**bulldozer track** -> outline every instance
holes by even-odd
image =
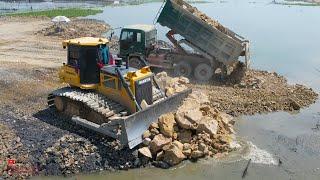
[[[90,91],[67,87],[53,91],[48,97],[48,103],[49,107],[54,107],[54,98],[57,96],[66,98],[72,101],[77,103],[81,103],[89,108],[89,109],[94,111],[102,115],[106,118],[109,118],[115,115],[118,115],[122,113],[122,112],[126,112],[126,108],[120,104],[114,101],[99,93],[94,92]]]
[[[126,107],[108,98],[102,94],[92,91],[77,89],[79,88],[63,87],[65,88],[58,89],[49,94],[48,99],[48,107],[55,107],[54,100],[57,96],[67,99],[63,102],[67,103],[71,103],[76,104],[77,108],[82,110],[79,114],[71,114],[72,115],[79,115],[84,112],[88,115],[91,110],[101,115],[104,120],[99,123],[107,122],[113,117],[118,117],[123,116],[128,114]],[[163,95],[161,91],[153,87],[153,100],[155,101],[163,97]],[[93,122],[97,120],[92,119],[88,119],[88,117],[83,117]]]

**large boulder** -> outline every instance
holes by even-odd
[[[148,130],[147,130],[143,133],[142,137],[143,139],[148,138],[151,136],[151,132]]]
[[[166,97],[167,96],[169,97],[175,94],[175,92],[174,88],[171,87],[167,87],[165,90]]]
[[[144,157],[150,158],[151,160],[152,156],[150,149],[147,147],[141,147],[143,148],[138,149],[139,154]]]
[[[159,129],[159,127],[158,122],[152,122],[150,125],[149,130],[152,129]]]
[[[191,145],[188,143],[184,143],[183,146],[183,151],[182,151],[184,155],[189,157],[191,154],[192,150],[191,149]]]
[[[186,111],[185,118],[187,119],[192,123],[199,123],[200,120],[204,118],[203,117],[202,112],[198,109],[200,108],[196,108],[196,109],[191,110],[187,112]]]
[[[217,118],[223,122],[225,124],[230,124],[228,123],[233,124],[233,117],[232,116],[227,114],[223,112],[219,112]]]
[[[181,128],[186,129],[193,129],[193,125],[189,120],[184,117],[184,113],[176,113],[175,118],[177,123]]]
[[[197,159],[205,155],[204,154],[202,151],[198,150],[194,150],[193,152],[192,150],[191,157],[193,159]]]
[[[236,121],[234,121],[232,116],[222,112],[218,113],[217,119],[221,121],[223,123],[224,127],[228,132],[230,134],[234,134],[235,132],[233,128],[234,122]]]
[[[181,84],[189,84],[190,82],[188,78],[182,76],[178,78],[180,79],[177,81]]]
[[[164,135],[168,137],[172,137],[173,133],[174,133],[174,129],[175,119],[173,114],[172,113],[168,113],[166,114],[165,114],[159,117],[158,124],[159,124],[160,132]]]
[[[164,161],[172,166],[178,164],[187,157],[183,154],[182,149],[181,149],[175,145],[173,143],[164,153],[164,157],[163,159]]]
[[[167,74],[164,70],[163,72],[161,72],[157,74],[156,73],[155,79],[158,84],[159,85],[161,89],[165,89],[166,85],[167,87],[167,81],[168,83],[170,76],[169,78]]]
[[[190,96],[189,96],[190,98],[195,100],[196,101],[198,102],[196,103],[205,104],[210,104],[210,100],[208,95],[204,92],[200,90],[194,90]]]
[[[201,120],[198,124],[197,131],[198,133],[205,132],[211,135],[216,135],[219,127],[218,124],[218,122],[214,119],[210,117],[207,117],[207,116],[202,119]]]
[[[157,134],[159,135],[156,135],[150,143],[150,149],[152,153],[152,154],[156,154],[158,151],[162,149],[162,147],[170,143],[171,142],[171,138],[168,138],[161,134]]]
[[[199,109],[200,105],[200,103],[194,99],[187,97],[189,98],[187,98],[184,100],[182,105],[178,108],[177,113],[182,112],[187,112],[194,109]]]
[[[179,148],[181,150],[183,150],[184,145],[180,142],[176,140],[172,142],[172,144]]]

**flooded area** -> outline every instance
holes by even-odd
[[[69,177],[65,179],[129,179],[181,179],[185,180],[198,179],[242,179],[243,173],[249,159],[251,159],[245,179],[319,179],[320,173],[320,101],[318,100],[315,104],[294,113],[280,112],[250,116],[242,116],[236,119],[235,129],[241,146],[239,151],[231,153],[226,157],[217,160],[212,158],[200,160],[196,163],[186,161],[176,167],[166,170],[158,168],[142,168],[125,171],[123,170],[114,172],[108,171],[102,171],[98,173]],[[319,44],[320,40],[319,7],[305,6],[289,6],[272,4],[271,1],[265,0],[252,1],[248,0],[243,1],[232,0],[228,1],[214,1],[210,3],[192,4],[200,10],[251,41],[251,58],[252,68],[276,72],[286,77],[290,83],[302,84],[312,88],[319,93],[320,87],[320,57]],[[158,2],[138,5],[113,7],[105,7],[103,13],[86,17],[105,21],[114,28],[132,24],[152,24],[162,3]],[[157,25],[159,39],[166,40],[165,34],[169,29]],[[33,179],[56,179],[60,177],[33,177]]]

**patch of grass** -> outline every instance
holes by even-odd
[[[129,1],[129,2],[125,4],[127,5],[137,5],[150,3],[157,2],[164,2],[164,0],[135,0],[131,1]],[[213,3],[213,1],[211,0],[185,0],[187,3],[192,4],[208,3]]]
[[[288,2],[275,2],[274,4],[282,5],[293,6],[320,6],[320,3],[298,3],[292,2],[294,3]]]
[[[75,8],[63,8],[61,9],[42,10],[40,11],[32,11],[26,12],[12,13],[4,14],[7,16],[12,16],[31,17],[40,17],[42,16],[51,18],[57,16],[76,17],[80,17],[85,16],[98,14],[103,12],[103,10],[99,9],[93,9]]]

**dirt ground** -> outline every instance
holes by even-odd
[[[135,163],[137,150],[116,150],[112,149],[113,140],[86,130],[70,122],[64,117],[58,116],[51,110],[46,107],[47,93],[61,86],[57,77],[57,69],[65,61],[66,53],[61,44],[62,36],[45,36],[39,32],[51,26],[50,20],[46,18],[0,18],[0,59],[1,63],[0,70],[0,141],[1,153],[0,160],[16,159],[19,169],[7,169],[1,173],[2,177],[9,177],[10,173],[16,177],[24,177],[37,174],[56,175],[96,171],[107,169],[125,169],[138,167]],[[311,104],[317,99],[317,94],[310,89],[301,85],[288,85],[285,78],[273,73],[252,70],[247,72],[244,81],[238,84],[224,84],[214,83],[210,85],[191,85],[192,88],[196,88],[211,96],[211,105],[234,116],[283,110],[288,111],[298,110]],[[52,147],[62,147],[62,152],[52,152]],[[76,158],[78,162],[74,166]],[[25,173],[19,173],[24,169]]]

